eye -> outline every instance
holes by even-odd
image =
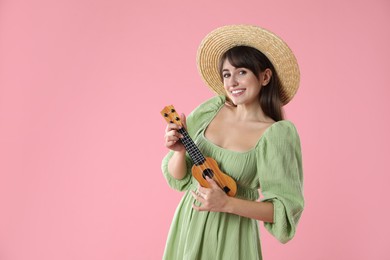
[[[221,76],[224,78],[226,78],[230,77],[230,73],[225,73]]]
[[[239,73],[240,75],[244,75],[248,73],[247,72],[246,70],[240,70]]]

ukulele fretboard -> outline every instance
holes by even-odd
[[[193,160],[194,164],[198,166],[199,165],[203,164],[205,162],[205,158],[195,144],[189,135],[185,128],[180,128],[178,132],[184,136],[184,137],[179,140],[183,143],[183,144],[191,159]]]

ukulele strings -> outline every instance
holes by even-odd
[[[168,122],[169,123],[171,123],[174,120],[181,123],[179,125],[183,127],[177,114],[175,114],[176,112],[173,106],[171,107],[166,107],[167,113],[164,115],[169,115],[169,117],[173,117],[174,118],[170,118],[170,122],[169,121],[168,117],[166,117],[164,116]],[[214,173],[211,179],[215,180],[218,186],[222,189],[228,186],[223,180],[223,177],[222,179],[218,177],[218,175]],[[200,155],[204,158],[204,162],[201,164],[203,165],[207,168],[205,169],[212,169],[208,163],[207,162],[206,158],[201,154]],[[188,133],[184,127],[184,132],[188,137],[191,141],[191,139]],[[196,166],[203,170],[201,167],[201,165],[198,165]],[[183,139],[185,138],[180,138]]]
[[[214,178],[216,182],[221,189],[228,186],[224,181],[223,177],[222,180],[218,175],[214,173],[211,177],[208,175],[210,178],[214,180]],[[205,169],[212,169],[208,163],[205,157],[201,154],[200,155],[204,158],[204,162],[200,165],[196,165],[202,170],[203,170],[201,166],[203,165],[207,168]],[[190,138],[188,133],[184,128],[184,131],[183,131],[185,134],[183,139],[187,136],[188,140]]]

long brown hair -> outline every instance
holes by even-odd
[[[272,75],[268,84],[262,87],[259,96],[259,101],[261,108],[266,115],[276,121],[279,121],[284,119],[282,104],[280,97],[280,92],[281,86],[276,72],[272,64],[264,54],[255,48],[247,46],[236,46],[224,53],[219,62],[219,71],[222,81],[223,79],[222,75],[223,63],[227,58],[231,65],[237,68],[244,68],[248,69],[258,76],[268,68],[272,71]]]

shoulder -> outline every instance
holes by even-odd
[[[274,134],[298,134],[295,126],[292,121],[286,120],[282,120],[276,122],[270,126],[269,131]]]
[[[187,127],[190,134],[190,135],[194,135],[200,129],[204,128],[211,119],[224,104],[225,102],[225,97],[223,96],[215,96],[203,102],[190,113],[187,118]]]
[[[225,97],[223,96],[215,96],[205,101],[198,106],[192,111],[190,115],[194,117],[194,116],[198,116],[205,113],[208,113],[217,111],[220,107],[224,105],[225,101]]]
[[[264,137],[264,142],[267,144],[271,144],[280,146],[291,145],[299,145],[300,141],[299,135],[297,130],[295,126],[291,121],[287,120],[282,120],[277,122],[276,122],[268,128],[263,137]]]

